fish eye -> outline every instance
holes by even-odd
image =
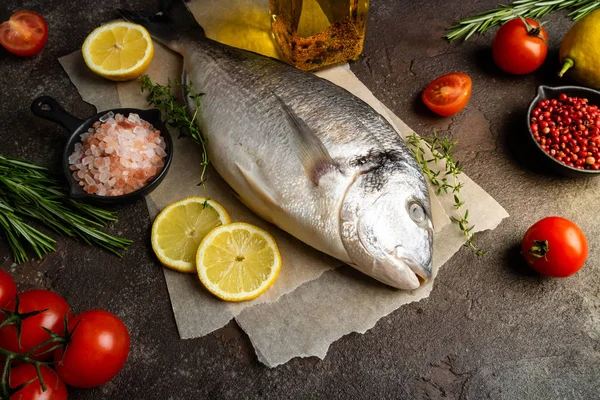
[[[415,201],[414,201],[409,204],[409,214],[412,220],[418,224],[422,224],[425,220],[426,218],[426,214],[424,209],[421,204]]]

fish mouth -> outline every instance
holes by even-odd
[[[422,283],[426,283],[431,279],[432,275],[432,263],[431,256],[426,264],[419,262],[402,247],[398,246],[394,255],[397,261],[401,262],[409,268],[418,278]]]

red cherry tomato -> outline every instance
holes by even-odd
[[[0,308],[5,308],[10,301],[15,299],[17,292],[17,287],[14,281],[10,275],[5,270],[0,270]]]
[[[34,380],[25,386],[10,397],[11,400],[65,400],[68,398],[67,389],[64,383],[60,380],[55,371],[45,366],[40,366],[41,375],[47,390],[43,391],[39,381],[35,367],[31,364],[22,364],[11,368],[10,373],[10,380],[9,385],[13,390],[20,385]]]
[[[539,68],[543,63],[547,55],[548,47],[548,36],[546,31],[537,21],[527,18],[528,27],[520,18],[516,18],[507,22],[499,29],[494,38],[492,46],[493,59],[499,68],[508,73],[518,75],[530,73]]]
[[[48,35],[48,27],[44,18],[35,12],[24,10],[13,13],[9,20],[0,24],[0,44],[13,54],[20,56],[29,56],[34,55],[40,52],[46,43]]]
[[[450,116],[456,114],[464,108],[470,99],[472,88],[472,80],[468,75],[459,72],[455,72],[438,77],[427,86],[422,94],[422,101],[434,112],[443,116]]]
[[[522,239],[522,253],[530,266],[539,273],[551,277],[567,277],[577,272],[585,263],[588,253],[588,242],[583,232],[575,223],[560,217],[548,217],[539,221],[529,228]]]
[[[69,385],[80,388],[92,388],[103,384],[109,381],[121,370],[125,363],[129,352],[130,344],[130,338],[127,328],[119,318],[113,314],[103,310],[91,310],[79,314],[69,321],[69,331],[73,332],[64,352],[62,347],[56,350],[54,357],[56,371],[63,381]]]
[[[31,290],[18,295],[20,301],[19,312],[24,313],[47,309],[47,310],[36,315],[24,319],[21,328],[20,346],[17,336],[16,327],[13,325],[6,325],[0,329],[0,347],[18,353],[25,353],[50,338],[49,334],[41,327],[44,327],[59,334],[64,334],[64,318],[66,313],[70,313],[70,308],[66,301],[59,295],[53,292],[45,290]],[[48,344],[37,350],[32,358],[39,360],[44,360],[49,358],[53,353],[42,354],[54,345]],[[14,299],[7,304],[6,309],[15,311],[15,301]],[[0,320],[4,320],[6,316],[1,316]]]

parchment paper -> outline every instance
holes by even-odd
[[[215,298],[204,289],[195,275],[188,275],[164,269],[165,276],[177,325],[182,339],[201,336],[221,327],[234,318],[250,337],[260,361],[271,367],[278,365],[298,356],[313,356],[324,357],[330,344],[342,336],[354,331],[364,333],[381,318],[404,304],[428,297],[434,279],[411,293],[394,290],[345,266],[339,269],[340,262],[313,249],[259,218],[234,198],[230,188],[213,169],[209,169],[206,192],[196,184],[200,181],[200,149],[186,138],[175,140],[173,163],[164,181],[146,200],[152,218],[169,203],[189,195],[203,195],[216,200],[226,208],[234,221],[245,221],[267,229],[277,240],[283,259],[283,268],[274,286],[258,299],[243,303],[226,303]],[[268,0],[201,0],[190,3],[195,16],[211,39],[271,56],[277,56],[269,37]],[[116,84],[96,77],[84,64],[79,51],[59,59],[83,98],[101,110],[116,107],[148,108],[137,81]],[[464,244],[464,237],[448,218],[453,211],[451,198],[431,196],[435,230],[434,241],[434,278],[440,267]],[[495,228],[508,214],[495,200],[463,174],[462,179],[465,185],[461,192],[470,211],[470,219],[478,231]],[[411,129],[385,107],[354,75],[346,65],[326,69],[316,74],[347,89],[367,102],[385,117],[402,136],[412,133]],[[182,58],[155,42],[155,57],[146,73],[156,82],[166,84],[168,78],[180,78]]]

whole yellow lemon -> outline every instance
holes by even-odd
[[[561,77],[568,71],[569,75],[579,82],[589,87],[596,88],[600,88],[600,9],[594,11],[573,25],[564,38],[562,42],[559,54],[561,63],[563,66],[559,74]]]

